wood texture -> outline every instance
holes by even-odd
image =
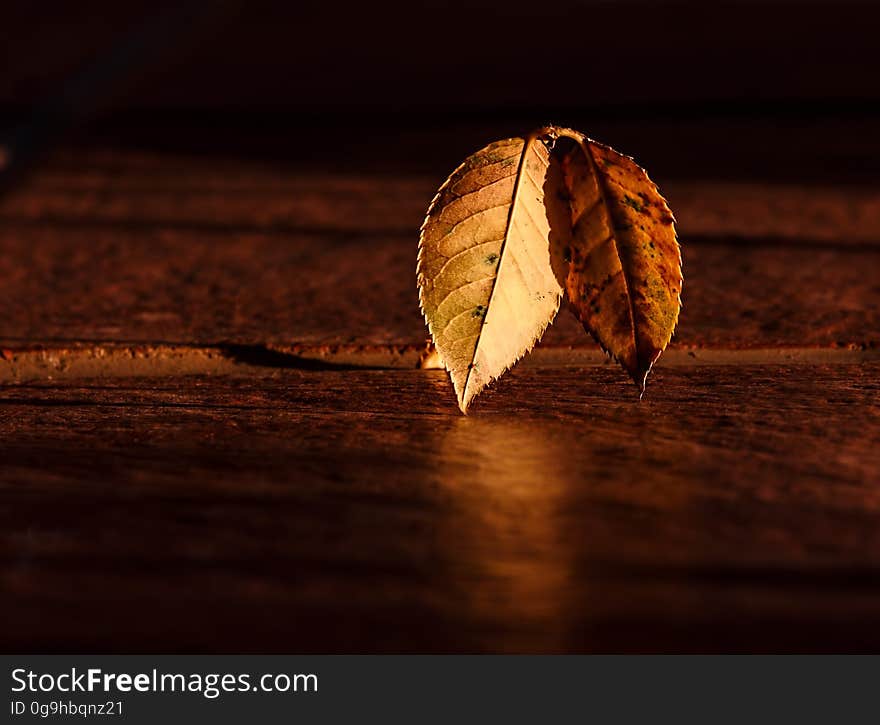
[[[336,156],[325,158],[317,168],[304,171],[290,162],[244,161],[234,158],[108,150],[98,147],[87,152],[71,150],[54,153],[28,181],[0,200],[0,215],[5,222],[54,222],[68,227],[129,225],[136,227],[280,233],[317,229],[341,233],[409,234],[422,223],[426,206],[443,177],[436,167],[399,170],[368,159],[356,167],[327,171]],[[783,176],[778,182],[693,177],[694,159],[687,158],[688,175],[655,174],[673,209],[682,238],[728,236],[749,239],[778,239],[805,244],[861,245],[880,242],[880,190],[870,183],[830,185],[812,177],[809,186]],[[825,151],[844,158],[858,155],[857,144],[873,143],[872,126],[840,129],[838,138]],[[447,161],[453,167],[469,150],[499,135],[496,127],[473,129],[464,143],[457,136]],[[621,136],[620,148],[644,146],[644,124]],[[437,133],[422,133],[408,142],[409,147],[427,151],[437,143]],[[789,157],[770,157],[768,163],[795,170],[797,180],[808,171]],[[671,152],[683,152],[683,143],[668,126],[661,124],[664,135],[653,144],[665,148],[662,138],[672,136],[676,142]],[[716,148],[719,135],[730,134],[730,129],[713,129],[709,123],[707,134]],[[666,172],[674,159],[664,157],[650,168]],[[866,162],[873,169],[880,151],[872,148]],[[808,166],[829,166],[832,160],[819,157]],[[803,147],[812,138],[789,131]],[[373,193],[376,180],[382,180],[383,194]],[[759,142],[754,131],[747,139],[753,145]],[[387,153],[391,142],[376,144]],[[765,159],[770,150],[761,148]]]
[[[462,418],[444,372],[284,372],[256,378],[195,378],[5,387],[1,392],[0,608],[6,623],[0,636],[3,650],[178,651],[533,651],[874,650],[880,642],[880,520],[877,365],[800,368],[776,366],[657,371],[650,397],[639,403],[616,369],[514,371],[476,401],[471,417]]]
[[[166,229],[26,227],[8,223],[0,225],[0,295],[4,312],[0,325],[0,341],[93,340],[326,344],[355,342],[399,344],[424,342],[427,335],[413,286],[416,233],[333,238],[316,233],[276,235]],[[755,347],[781,345],[877,344],[880,338],[880,289],[875,276],[864,273],[880,264],[880,250],[813,249],[721,239],[693,244],[682,238],[683,265],[688,281],[683,294],[684,310],[671,346]],[[565,312],[542,338],[547,344],[590,344],[577,320]]]
[[[0,198],[1,341],[102,340],[135,341],[340,344],[345,343],[420,344],[427,336],[410,283],[419,226],[438,179],[289,173],[254,163],[103,152],[86,154],[61,154],[14,192]],[[662,186],[677,214],[687,286],[683,298],[685,310],[671,345],[745,347],[788,345],[876,344],[880,339],[880,286],[870,273],[880,258],[880,193],[876,189],[810,188],[761,184],[699,183]],[[544,336],[548,344],[583,344],[584,334],[569,314],[562,314]]]

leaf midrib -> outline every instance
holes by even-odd
[[[633,296],[631,291],[632,280],[620,252],[618,241],[618,235],[605,187],[605,182],[599,170],[592,153],[591,143],[588,138],[579,139],[579,143],[587,158],[597,183],[597,187],[601,201],[608,215],[610,230],[610,236],[621,268],[631,325],[636,365],[638,373],[643,376],[641,380],[636,381],[640,391],[644,392],[647,370],[643,374],[639,350],[638,334]]]
[[[462,387],[462,404],[464,402],[475,363],[486,321],[491,310],[498,282],[505,259],[505,254],[511,231],[511,226],[514,212],[518,202],[525,161],[528,151],[536,136],[532,134],[525,138],[517,167],[511,203],[508,212],[504,236],[499,252],[499,259],[495,277],[486,306],[486,312],[481,322],[470,365]]]

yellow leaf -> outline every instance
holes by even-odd
[[[549,237],[550,225],[544,199],[548,179],[549,153],[543,142],[534,134],[527,139],[515,138],[493,143],[468,158],[440,188],[430,206],[421,231],[418,266],[418,282],[421,307],[438,352],[452,380],[463,413],[476,395],[532,348],[557,313],[563,289],[551,266]]]
[[[681,257],[674,227],[674,218],[665,200],[644,170],[631,159],[572,130],[549,128],[543,132],[558,138],[553,154],[560,159],[571,211],[570,238],[564,253],[568,268],[565,284],[567,296],[573,312],[604,349],[617,359],[643,392],[648,372],[670,340],[679,315],[682,284]]]

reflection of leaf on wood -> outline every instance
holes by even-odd
[[[565,287],[572,310],[585,327],[623,366],[643,392],[648,372],[670,340],[679,315],[682,281],[680,252],[675,233],[672,213],[655,185],[633,160],[574,131],[553,128],[545,130],[553,136],[560,135],[553,155],[560,157],[571,210],[571,236],[563,257],[569,262]]]
[[[533,347],[558,310],[562,289],[550,265],[549,229],[543,191],[550,158],[544,143],[534,135],[525,140],[518,138],[493,143],[467,159],[444,183],[431,204],[421,233],[418,269],[420,304],[439,354],[449,372],[463,413],[476,395]]]

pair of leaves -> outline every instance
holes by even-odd
[[[421,233],[418,263],[418,282],[421,307],[440,358],[449,372],[463,413],[476,395],[533,347],[557,313],[564,293],[572,311],[605,350],[618,360],[643,392],[648,372],[670,340],[680,311],[681,262],[672,213],[648,175],[631,159],[570,129],[547,127],[527,136],[493,143],[466,159],[441,187],[430,206]]]

